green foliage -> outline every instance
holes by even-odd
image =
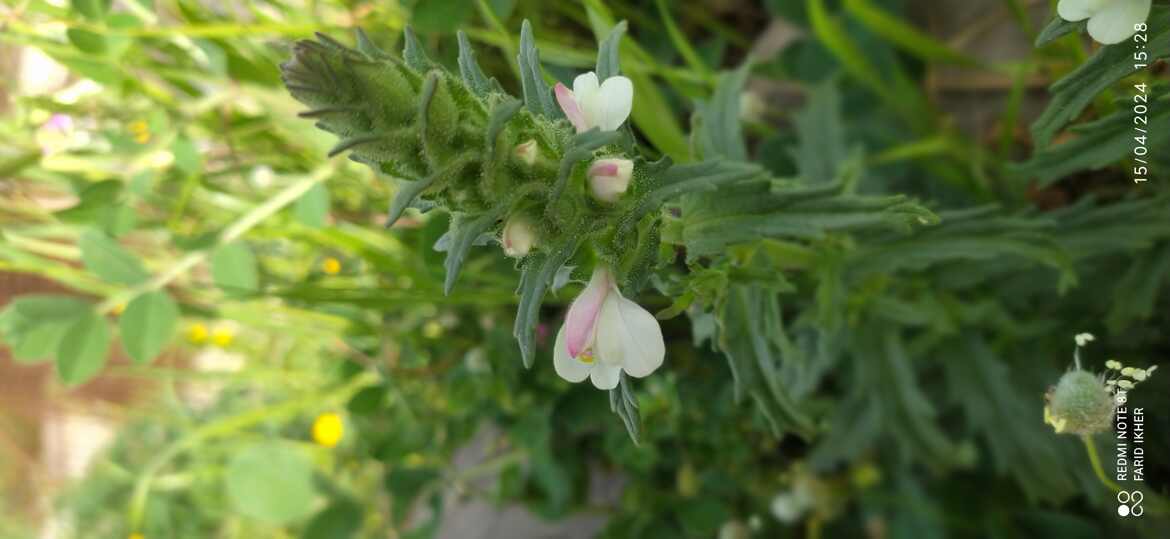
[[[121,247],[118,242],[98,230],[88,230],[79,237],[78,244],[81,251],[81,258],[87,269],[99,277],[113,283],[129,285],[141,284],[150,277],[138,258]]]
[[[231,459],[225,471],[225,485],[228,498],[236,509],[243,514],[261,520],[278,524],[303,518],[311,512],[314,494],[311,463],[298,450],[283,443],[263,443],[240,451]]]
[[[157,14],[144,3],[75,2],[67,9],[35,0],[6,25],[5,43],[36,47],[102,89],[61,96],[14,93],[1,123],[0,270],[48,278],[64,290],[19,296],[0,310],[0,340],[20,365],[55,359],[59,379],[72,388],[102,374],[115,339],[133,362],[111,361],[108,374],[128,381],[149,403],[129,409],[117,440],[59,503],[88,534],[105,537],[431,537],[444,527],[452,492],[561,519],[586,509],[609,518],[603,537],[789,536],[801,528],[827,536],[1091,536],[1161,536],[1154,492],[1146,529],[1114,517],[1116,505],[1074,436],[1058,436],[1042,421],[1046,387],[1066,398],[1071,334],[1092,330],[1099,340],[1082,359],[1090,366],[1109,356],[1154,363],[1163,351],[1170,257],[1163,130],[1149,133],[1151,182],[1131,187],[1133,85],[1148,85],[1151,126],[1166,124],[1166,89],[1155,69],[1134,71],[1131,43],[1099,48],[1084,60],[1083,24],[1055,20],[1038,34],[1024,21],[1019,30],[1045,48],[992,62],[965,36],[923,31],[900,3],[879,1],[744,3],[736,13],[658,1],[549,6],[505,1],[427,1],[408,6],[294,1],[281,10],[217,11],[184,0]],[[646,379],[625,375],[609,394],[558,380],[551,365],[552,341],[583,278],[599,263],[615,269],[623,295],[658,315],[668,350],[665,365]],[[549,87],[588,70],[631,78],[635,87],[632,120],[618,131],[577,133],[563,117]],[[604,205],[589,197],[587,170],[603,156],[633,160],[633,181],[619,202]],[[502,224],[515,214],[531,218],[541,239],[529,255],[510,261],[496,247]],[[958,105],[940,80],[953,74],[1002,85],[1006,99]],[[1021,124],[1031,81],[1052,77],[1051,100],[1030,134]],[[44,136],[52,114],[68,115],[86,140],[57,148]],[[752,31],[787,28],[792,41],[777,55],[760,55]],[[811,501],[792,522],[771,516],[777,495],[801,492]],[[335,447],[314,438],[315,418],[337,412],[344,433]],[[1164,56],[1168,10],[1156,4],[1149,25],[1153,56]],[[1153,411],[1170,405],[1157,375],[1131,397]],[[999,25],[1024,20],[1024,3],[1013,1],[987,15]],[[596,477],[619,473],[620,498],[598,502]],[[325,36],[278,46],[318,31],[339,35],[360,25],[352,47]],[[531,139],[538,149],[531,166],[513,151]],[[1151,486],[1166,467],[1150,461]],[[1170,451],[1156,436],[1149,454]]]
[[[180,313],[177,304],[164,292],[155,291],[145,293],[132,300],[126,307],[119,320],[119,325],[122,343],[130,357],[137,363],[147,363],[156,357],[164,348],[173,336],[178,323]]]

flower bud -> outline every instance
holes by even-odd
[[[525,257],[535,245],[537,240],[537,233],[532,223],[525,216],[512,216],[506,222],[503,229],[501,242],[506,255],[512,257]]]
[[[589,185],[592,196],[597,200],[608,203],[613,203],[623,194],[627,191],[632,176],[633,162],[627,159],[613,158],[602,158],[593,163],[588,172]]]
[[[528,166],[532,166],[535,162],[539,150],[535,139],[530,139],[527,141],[516,145],[513,151],[517,158]]]

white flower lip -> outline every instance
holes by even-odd
[[[1106,45],[1119,43],[1126,40],[1135,33],[1135,25],[1146,21],[1151,8],[1151,0],[1060,0],[1057,7],[1057,13],[1062,19],[1072,22],[1088,19],[1087,29],[1090,36],[1096,41]]]
[[[639,378],[649,375],[662,365],[665,355],[665,345],[660,326],[654,316],[631,300],[624,298],[618,290],[609,269],[598,267],[594,272],[588,285],[571,305],[565,322],[558,332],[554,346],[554,367],[558,375],[574,384],[588,378],[599,389],[608,390],[617,386],[621,372]]]
[[[603,131],[616,131],[629,116],[632,109],[633,87],[631,80],[623,76],[614,76],[600,82],[595,72],[588,72],[575,77],[572,91],[558,82],[554,89],[556,99],[566,116],[580,134],[595,127]]]

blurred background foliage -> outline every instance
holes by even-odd
[[[1099,334],[1091,366],[1115,356],[1145,367],[1167,354],[1170,197],[1166,132],[1153,134],[1150,182],[1134,186],[1127,171],[1131,84],[1149,83],[1153,121],[1166,124],[1166,64],[1136,73],[1107,71],[1128,58],[1108,56],[1074,31],[1050,39],[1051,4],[1018,0],[940,3],[891,0],[546,2],[522,0],[322,1],[10,0],[0,7],[0,224],[0,264],[12,297],[0,324],[5,341],[0,537],[453,537],[451,504],[467,497],[524,506],[544,520],[594,515],[606,537],[1007,537],[1166,536],[1165,513],[1132,522],[1116,519],[1112,494],[1094,477],[1080,440],[1055,434],[1042,422],[1043,393],[1070,364],[1073,333]],[[549,342],[577,282],[546,299],[537,331],[539,358],[525,371],[511,334],[517,273],[495,248],[474,249],[455,292],[442,294],[443,256],[431,248],[448,226],[445,214],[410,214],[388,232],[381,225],[395,187],[349,160],[325,158],[334,141],[305,120],[278,80],[291,41],[320,31],[345,40],[359,26],[385,50],[400,51],[402,30],[410,23],[433,59],[455,66],[458,28],[470,38],[482,67],[517,96],[517,29],[530,19],[548,79],[566,81],[595,65],[597,40],[618,20],[629,21],[621,65],[636,87],[632,124],[644,148],[680,163],[716,156],[759,163],[771,179],[683,201],[663,219],[664,254],[641,303],[666,315],[667,367],[633,387],[641,434],[635,444],[599,390],[566,384],[551,372]],[[66,476],[41,461],[48,428],[80,413],[117,432],[82,473]],[[1170,415],[1149,413],[1148,487],[1165,492]],[[1156,377],[1134,397],[1149,410],[1168,410],[1166,377]],[[880,225],[909,217],[915,232]],[[1158,5],[1150,20],[1165,22],[1168,8]],[[1152,21],[1151,38],[1170,40]]]

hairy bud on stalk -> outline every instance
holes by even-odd
[[[535,139],[530,139],[527,141],[516,145],[514,149],[514,153],[519,160],[529,166],[534,166],[539,149]]]
[[[522,215],[517,215],[508,219],[503,228],[501,242],[504,251],[507,256],[516,258],[526,256],[537,243],[537,233],[531,221]]]
[[[590,191],[593,197],[600,201],[608,203],[616,202],[627,190],[632,176],[633,164],[632,160],[617,158],[603,158],[594,162],[590,168],[588,175]]]

